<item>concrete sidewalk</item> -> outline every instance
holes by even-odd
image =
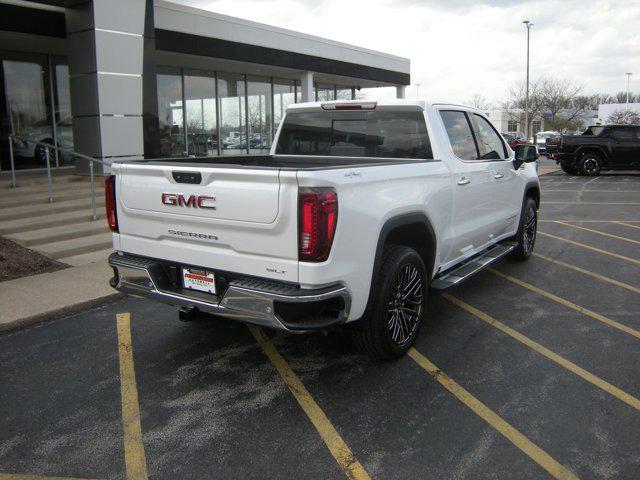
[[[26,326],[34,323],[59,317],[87,307],[102,303],[122,295],[109,286],[108,280],[112,275],[112,270],[108,265],[106,261],[98,262],[53,272],[25,277],[0,283],[0,332]]]

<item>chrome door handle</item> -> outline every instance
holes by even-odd
[[[461,186],[467,185],[471,183],[471,180],[467,178],[463,177],[457,181],[457,183],[460,187]]]
[[[501,173],[497,173],[495,174],[494,175],[494,179],[498,180],[504,178],[504,175]]]

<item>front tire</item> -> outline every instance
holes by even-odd
[[[560,162],[559,165],[562,171],[568,174],[576,175],[579,171],[574,167],[564,162]]]
[[[425,314],[428,289],[428,278],[423,260],[415,250],[404,246],[386,245],[383,252],[381,266],[377,276],[376,284],[372,286],[373,292],[372,303],[369,313],[352,332],[354,343],[360,351],[376,359],[390,360],[404,355],[414,343]]]
[[[509,258],[519,261],[525,261],[529,259],[532,254],[534,249],[537,231],[537,227],[538,213],[536,204],[533,198],[526,197],[520,219],[520,223],[518,231],[514,239],[517,243],[516,248],[509,254]]]
[[[603,164],[602,159],[598,155],[590,153],[586,153],[580,160],[579,164],[579,168],[581,173],[587,176],[597,176],[600,172]]]

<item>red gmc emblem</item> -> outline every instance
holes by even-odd
[[[190,207],[195,208],[216,209],[216,206],[212,204],[215,200],[215,196],[197,195],[190,195],[186,198],[184,194],[175,193],[162,193],[162,203],[171,206]]]

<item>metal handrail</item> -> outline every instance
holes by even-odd
[[[16,140],[37,145],[43,146],[45,150],[48,185],[48,199],[49,203],[54,203],[52,184],[50,160],[51,162],[51,156],[50,149],[52,149],[89,161],[90,185],[92,209],[92,220],[97,220],[94,180],[94,162],[108,167],[110,164],[102,160],[98,159],[67,149],[46,143],[33,140],[10,134],[8,135],[10,160],[12,176],[12,188],[17,188],[15,173],[15,169],[13,143]]]

